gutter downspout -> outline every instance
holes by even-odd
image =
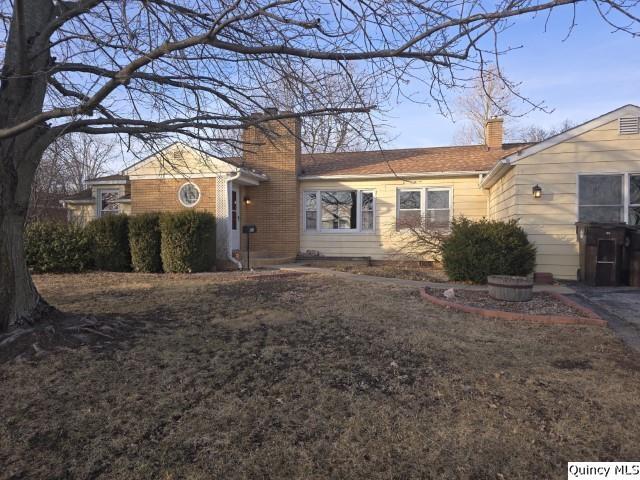
[[[234,258],[233,258],[231,242],[230,241],[231,230],[232,229],[228,228],[229,234],[227,237],[227,256],[230,261],[238,267],[238,270],[242,270],[242,263]],[[239,178],[241,174],[240,170],[239,170],[225,180],[225,192],[228,200],[229,196],[229,183]],[[231,209],[227,199],[227,212]],[[227,213],[227,223],[228,223],[229,217]]]

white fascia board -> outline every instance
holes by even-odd
[[[128,180],[90,180],[85,182],[88,185],[94,185],[98,186],[103,185],[126,185],[128,182]]]
[[[221,175],[225,175],[222,173],[190,173],[182,173],[178,175],[169,173],[163,174],[136,175],[130,175],[130,180],[135,180],[158,179],[162,180],[165,179],[170,179],[187,180],[197,178],[214,178]]]
[[[61,203],[76,204],[94,204],[96,201],[95,197],[91,199],[73,200],[74,199],[66,200],[67,199],[60,200]]]
[[[502,159],[496,163],[496,164],[480,182],[480,187],[487,189],[491,188],[513,165],[505,159]]]
[[[323,180],[356,180],[406,178],[431,178],[454,177],[474,177],[489,172],[487,171],[451,171],[447,172],[432,172],[412,173],[364,174],[327,175],[304,175],[297,177],[300,181]]]
[[[130,175],[130,180],[134,180],[157,179],[161,180],[166,179],[178,179],[185,180],[201,178],[215,178],[221,176],[226,176],[231,174],[240,173],[241,177],[251,182],[256,182],[256,185],[261,182],[269,179],[267,175],[240,168],[236,168],[235,170],[228,172],[193,173],[189,172],[177,174],[167,173],[143,175]]]
[[[206,154],[206,152],[201,151],[181,142],[174,142],[163,149],[146,157],[122,171],[123,175],[135,176],[135,171],[143,167],[149,163],[157,160],[157,157],[177,146],[179,146],[186,150],[193,152],[196,156],[201,155],[205,155],[210,158],[214,162],[219,162],[230,167],[232,172],[237,170],[237,166],[224,160],[214,156]],[[205,175],[213,177],[222,172],[211,172],[211,175],[205,173]],[[143,176],[139,176],[136,178],[158,178],[160,177]],[[207,178],[205,177],[193,177],[196,178]]]
[[[492,169],[482,182],[481,186],[485,188],[489,188],[509,169],[500,164],[507,162],[508,166],[512,166],[520,160],[528,157],[578,136],[606,124],[625,116],[640,116],[640,107],[630,104],[628,104],[593,119],[559,134],[531,146],[527,147],[504,158]]]
[[[625,116],[640,116],[640,107],[633,105],[626,105],[617,109],[577,126],[557,135],[505,157],[505,158],[511,165],[522,159],[535,154],[580,135]]]

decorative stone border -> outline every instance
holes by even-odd
[[[542,315],[528,314],[487,309],[462,304],[441,299],[429,294],[424,287],[420,287],[420,294],[422,298],[434,304],[468,313],[472,313],[485,317],[516,321],[526,321],[547,324],[570,324],[585,325],[606,326],[607,322],[600,317],[593,311],[560,294],[553,292],[547,292],[556,299],[577,310],[583,314],[583,317],[575,317],[559,315]]]

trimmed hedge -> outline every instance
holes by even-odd
[[[129,216],[122,214],[117,215],[107,215],[91,221],[86,227],[88,235],[91,236],[95,267],[99,270],[114,271],[131,271],[131,260],[128,233],[128,224]]]
[[[461,217],[453,220],[450,234],[442,243],[442,260],[445,271],[452,281],[470,281],[476,283],[486,283],[488,275],[514,275],[525,276],[533,272],[535,265],[536,251],[535,246],[530,243],[524,230],[518,225],[516,220],[511,220],[506,222],[483,219],[478,221],[474,221]]]
[[[210,270],[215,264],[215,217],[208,213],[190,210],[176,213],[166,213],[160,215],[161,244],[161,255],[164,272],[182,273],[206,271]]]
[[[162,272],[161,247],[161,238],[158,213],[149,213],[133,216],[129,220],[129,241],[131,256],[131,262],[134,271],[138,272],[155,273]]]
[[[25,252],[27,264],[36,273],[54,272],[81,272],[91,267],[93,259],[90,239],[82,228],[75,225],[56,222],[34,222],[27,225],[25,232]]]

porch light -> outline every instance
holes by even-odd
[[[532,189],[532,193],[534,198],[541,198],[542,192],[542,188],[538,185],[536,184]]]
[[[249,204],[250,206],[252,202],[250,198],[248,197],[244,197],[243,202],[244,200],[244,204],[248,206]]]

